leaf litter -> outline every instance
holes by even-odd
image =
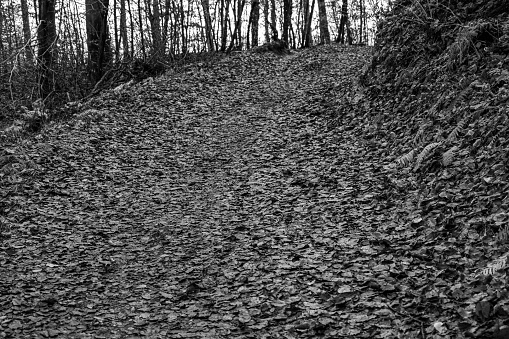
[[[443,318],[457,312],[455,301],[466,293],[457,279],[463,269],[444,265],[444,258],[454,258],[458,264],[471,265],[449,244],[434,243],[433,234],[422,228],[422,220],[406,197],[412,180],[396,177],[377,149],[388,145],[368,143],[349,125],[331,129],[329,117],[345,111],[353,103],[345,99],[359,93],[354,79],[369,58],[370,49],[332,45],[308,49],[282,57],[269,54],[239,53],[210,65],[192,68],[110,91],[89,101],[80,116],[64,124],[52,124],[39,135],[15,146],[19,170],[2,175],[2,224],[0,262],[0,336],[46,338],[347,338],[446,337],[453,330]],[[490,305],[478,304],[479,318],[491,313]]]

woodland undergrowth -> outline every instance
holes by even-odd
[[[430,1],[400,1],[395,4],[396,9],[381,22],[371,64],[366,66],[360,79],[358,92],[350,98],[335,120],[341,130],[348,126],[358,131],[371,146],[380,148],[379,155],[393,160],[393,169],[397,184],[409,192],[408,200],[413,206],[408,225],[422,233],[422,243],[416,244],[425,255],[438,258],[444,275],[452,276],[451,283],[437,298],[437,302],[446,305],[452,300],[457,306],[444,308],[444,314],[448,313],[457,318],[456,327],[462,336],[506,338],[509,315],[508,284],[509,178],[509,7],[507,0],[482,2],[452,1],[445,3]]]

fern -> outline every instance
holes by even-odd
[[[450,143],[451,143],[457,140],[458,135],[462,132],[466,123],[466,119],[461,119],[458,124],[449,134],[447,138],[447,142]]]
[[[421,124],[414,138],[413,144],[416,145],[416,146],[421,144],[424,138],[424,134],[426,129],[432,125],[432,124],[428,122],[426,123]]]
[[[437,146],[441,145],[441,143],[439,142],[433,142],[435,143],[428,144],[420,153],[417,158],[416,164],[414,168],[414,172],[419,168],[422,163]]]
[[[496,237],[496,240],[499,242],[504,242],[509,239],[509,224],[504,227],[500,229]]]
[[[507,265],[507,261],[509,256],[509,252],[507,252],[499,258],[490,264],[480,272],[483,275],[493,275],[498,271],[504,269]]]
[[[416,151],[415,149],[414,149],[402,156],[396,161],[398,166],[406,167],[412,163],[415,157]]]
[[[443,165],[447,167],[448,166],[454,161],[454,157],[457,150],[458,150],[458,146],[454,146],[451,148],[443,154],[442,159],[442,161]]]

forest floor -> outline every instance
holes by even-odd
[[[1,175],[3,214],[0,229],[0,338],[389,338],[448,337],[449,329],[439,318],[445,306],[435,306],[448,271],[431,264],[416,244],[426,241],[406,222],[410,211],[404,191],[388,190],[389,166],[378,157],[379,146],[365,141],[351,129],[343,127],[341,133],[329,126],[330,116],[336,114],[344,93],[356,93],[356,77],[369,59],[370,49],[332,45],[279,56],[268,54],[239,53],[212,65],[197,65],[183,73],[170,74],[105,93],[89,102],[85,112],[66,123],[48,125],[40,134],[9,148],[11,173]]]

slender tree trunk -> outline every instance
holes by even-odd
[[[287,43],[289,43],[289,32],[291,23],[292,11],[292,0],[284,0],[283,11],[283,25],[282,40],[286,42]]]
[[[38,5],[38,1],[41,1],[39,0],[33,0],[33,6],[35,14],[35,22],[37,27],[39,24],[39,17],[38,10],[39,6]],[[1,9],[1,5],[0,7]]]
[[[172,38],[172,42],[171,46],[172,46],[174,53],[172,54],[177,54],[179,53],[181,48],[180,47],[179,31],[180,27],[180,8],[176,2],[175,0],[172,1],[173,7],[174,20],[173,27]]]
[[[128,57],[129,59],[129,45],[127,31],[126,10],[125,1],[127,0],[120,0],[120,37],[122,44],[123,53],[123,58],[127,59]]]
[[[303,45],[303,47],[310,47],[312,44],[312,40],[311,27],[315,4],[315,0],[313,0],[311,6],[311,8],[307,14],[308,14],[306,19],[305,17],[306,22],[305,23],[305,29],[303,35],[304,40]],[[308,1],[308,5],[309,7],[309,3]]]
[[[220,6],[224,9],[222,15],[222,22],[221,47],[221,51],[224,52],[226,51],[227,37],[228,33],[229,15],[229,10],[230,0],[226,0],[226,4],[226,6],[224,2],[225,0],[221,0],[222,6]]]
[[[366,7],[365,0],[362,0],[363,4],[363,17],[364,25],[363,23],[364,31],[364,43],[368,44],[368,33],[367,18],[368,16],[366,11]]]
[[[4,25],[4,11],[3,6],[1,0],[0,2],[0,37],[4,36],[3,35]],[[0,38],[0,60],[4,60],[4,46],[3,39]],[[2,68],[2,63],[0,63],[0,71]]]
[[[238,33],[240,37],[240,29],[241,22],[243,9],[245,4],[246,0],[240,0],[238,11],[239,14],[236,21],[234,31],[232,35],[234,38]],[[232,50],[235,44],[235,40],[233,37],[232,39],[228,48],[228,52]],[[241,42],[240,38],[238,39],[239,45],[240,47],[242,42]]]
[[[359,27],[359,38],[358,43],[361,44],[363,43],[363,15],[364,17],[363,8],[363,1],[361,0],[359,0],[359,16],[360,20]]]
[[[323,0],[318,0],[319,13],[320,31],[320,42],[323,44],[330,44],[330,36],[328,26],[328,22],[326,10],[325,1]]]
[[[347,33],[348,27],[348,0],[343,0],[342,6],[341,13],[340,27],[337,39],[339,43],[344,44],[345,42],[345,33]]]
[[[21,0],[21,8],[22,14],[23,28],[25,48],[25,56],[27,61],[31,66],[33,63],[33,55],[30,44],[31,37],[29,17],[28,7],[27,0]]]
[[[346,40],[349,45],[351,45],[353,42],[352,31],[351,27],[351,23],[347,16],[346,25],[346,34],[347,40]]]
[[[132,58],[133,57],[135,56],[134,45],[135,47],[134,38],[134,30],[135,22],[133,18],[132,10],[131,5],[131,0],[126,0],[127,2],[129,15],[130,25],[130,42],[131,50],[130,54]]]
[[[206,43],[209,51],[214,51],[213,33],[212,22],[210,14],[210,5],[209,0],[201,0],[202,7],[203,7],[205,26],[205,31]]]
[[[168,28],[170,16],[170,0],[165,0],[165,4],[164,19],[163,23],[162,40],[165,47],[166,48],[168,40]]]
[[[275,0],[270,0],[271,2],[271,19],[270,23],[271,29],[273,33],[273,40],[277,40],[279,39],[279,35],[277,30],[276,13],[276,7]]]
[[[160,19],[159,0],[153,0],[151,5],[150,0],[148,0],[146,4],[149,22],[150,22],[152,39],[152,45],[151,56],[156,59],[159,59],[164,53],[162,42],[161,32]]]
[[[79,58],[80,66],[84,69],[86,69],[87,62],[87,58],[85,52],[86,41],[84,39],[82,32],[82,25],[81,21],[80,16],[81,9],[75,1],[74,4],[74,16],[73,20],[76,24],[72,25],[74,29],[74,33],[75,41],[79,41],[81,43],[77,44],[79,47],[79,52],[80,60]]]
[[[111,42],[109,38],[109,32],[107,23],[107,19],[109,0],[86,0],[86,11],[87,41],[89,57],[89,72],[92,82],[96,83],[101,79],[104,65],[110,60],[111,54]]]
[[[269,0],[263,0],[263,4],[264,8],[263,7],[264,19],[265,43],[266,43],[270,42],[269,23]]]
[[[339,22],[337,6],[337,0],[332,0],[331,5],[331,6],[333,13],[333,17],[335,25],[336,31],[339,32],[340,25]]]
[[[120,59],[120,42],[121,36],[120,38],[117,20],[117,0],[114,0],[113,4],[114,28],[115,48],[115,59],[117,63]]]
[[[181,51],[184,55],[187,51],[187,40],[186,35],[185,18],[184,5],[184,1],[180,0],[180,8],[179,6],[180,12],[180,24],[181,22],[180,29],[181,29],[182,51]]]
[[[309,5],[310,7],[309,0],[302,0],[302,4],[303,8],[302,13],[303,11],[303,19],[302,40],[302,44],[301,42],[302,47],[309,47],[308,30],[308,22],[310,13],[309,12],[310,10]]]
[[[55,0],[39,0],[39,17],[40,23],[38,27],[38,41],[39,45],[38,50],[38,63],[40,68],[38,73],[39,95],[44,101],[53,91],[53,83],[52,79],[53,69],[52,71],[55,46],[56,33],[55,16]]]
[[[144,61],[147,57],[147,55],[145,45],[145,40],[143,26],[143,20],[141,8],[141,0],[138,0],[137,4],[138,6],[138,13],[139,29],[140,33],[141,45],[142,54]]]
[[[237,41],[237,46],[241,46],[239,47],[242,48],[242,16],[245,3],[245,0],[238,0],[237,13],[237,19],[234,32],[234,36]]]
[[[252,11],[250,11],[250,15],[249,16],[247,29],[246,40],[246,48],[249,49],[250,49],[250,36],[252,20]]]
[[[220,40],[221,22],[221,18],[217,19],[217,13],[221,10],[219,9],[218,11],[219,1],[215,1],[214,9],[215,17],[214,15],[213,28],[213,32],[214,50],[218,51],[220,47],[219,44]]]
[[[251,31],[252,35],[252,46],[254,47],[258,46],[259,40],[258,36],[259,30],[259,24],[260,8],[260,4],[259,0],[252,0],[251,19],[252,17],[252,27]]]
[[[271,2],[271,24],[273,28],[277,30],[276,13],[276,7],[275,0],[270,0]]]
[[[297,38],[295,32],[295,31],[292,24],[290,24],[291,41],[291,44],[292,48],[296,48],[296,44]]]

